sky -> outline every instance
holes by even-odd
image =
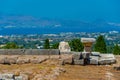
[[[26,15],[38,17],[54,18],[65,19],[75,20],[88,21],[93,21],[97,19],[104,19],[108,21],[115,22],[116,22],[120,23],[120,0],[0,0],[0,13],[5,14],[23,15]]]

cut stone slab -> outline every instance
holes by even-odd
[[[15,76],[15,80],[23,80],[23,77],[21,76]]]
[[[111,60],[99,60],[99,62],[98,62],[100,65],[111,64]]]
[[[98,65],[98,60],[92,59],[90,59],[90,64],[93,64]]]
[[[2,80],[14,80],[14,74],[0,74]]]
[[[79,60],[74,59],[74,64],[79,65],[83,65],[84,64],[84,60],[83,59]]]
[[[18,58],[16,62],[18,64],[23,64],[31,62],[30,61],[30,59],[28,58]]]

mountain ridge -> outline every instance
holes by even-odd
[[[120,31],[120,25],[118,25],[115,23],[111,23],[106,21],[102,19],[98,19],[95,21],[90,23],[76,20],[66,20],[56,19],[42,18],[38,18],[30,16],[16,15],[0,15],[0,30],[1,34],[30,34],[34,33],[32,34],[38,33],[36,34],[44,33],[42,34],[47,33],[51,33],[68,32],[106,32],[114,30]]]

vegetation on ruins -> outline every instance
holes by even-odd
[[[50,49],[50,46],[49,39],[45,39],[44,45],[44,49]]]
[[[116,44],[113,49],[113,54],[118,55],[120,54],[120,46],[119,48],[118,44]]]
[[[106,43],[103,36],[101,35],[97,38],[96,42],[94,46],[94,50],[101,53],[106,53],[107,51]]]
[[[83,51],[84,47],[80,39],[74,39],[70,41],[69,44],[71,48],[72,51],[77,51],[78,52]]]

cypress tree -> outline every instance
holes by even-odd
[[[50,49],[49,39],[46,39],[44,43],[44,49]]]
[[[118,45],[117,44],[114,46],[113,53],[113,54],[118,55],[120,54],[120,49]]]
[[[72,51],[74,51],[78,52],[83,51],[84,47],[80,39],[74,39],[70,41],[69,44],[71,48]]]
[[[107,51],[106,44],[103,36],[101,35],[97,38],[96,43],[94,46],[95,51],[102,53],[106,53]]]

